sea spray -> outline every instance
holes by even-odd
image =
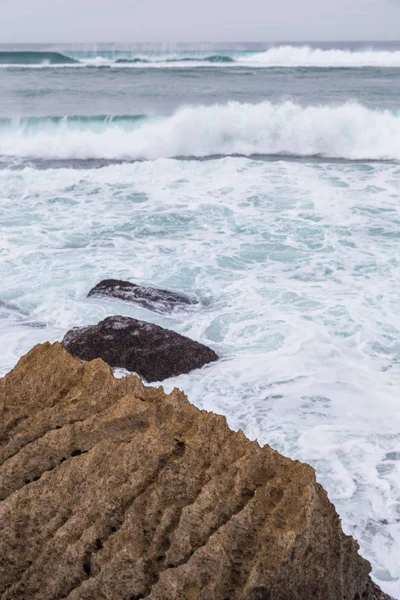
[[[248,104],[231,103],[209,106],[191,106],[180,109],[171,116],[146,119],[142,116],[106,117],[29,120],[0,122],[0,153],[8,156],[63,159],[75,159],[96,158],[137,160],[178,157],[203,157],[219,155],[319,157],[342,158],[353,160],[400,160],[400,115],[392,111],[370,109],[357,103],[347,103],[340,106],[315,106],[303,107],[292,102]]]

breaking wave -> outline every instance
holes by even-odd
[[[400,67],[400,51],[368,50],[360,50],[354,51],[338,49],[325,49],[315,48],[308,46],[293,46],[288,45],[272,47],[264,52],[251,55],[243,58],[243,62],[253,66],[274,67],[293,67],[344,68],[377,67]]]
[[[211,64],[222,65],[234,64],[236,62],[233,56],[221,54],[205,54],[195,52],[189,55],[166,53],[158,54],[152,53],[135,56],[119,52],[86,53],[80,52],[69,55],[60,52],[12,51],[10,52],[0,52],[0,66],[5,67],[32,67],[30,68],[71,66],[78,67],[122,67],[137,66],[145,68],[147,66],[169,66],[190,64],[195,66]]]
[[[193,67],[212,66],[219,67],[284,68],[358,68],[369,67],[396,68],[400,67],[400,50],[388,50],[366,49],[362,50],[336,49],[325,49],[306,46],[279,45],[270,47],[263,52],[237,51],[232,50],[214,54],[200,51],[172,52],[146,52],[138,55],[132,52],[121,51],[108,51],[90,52],[72,51],[68,53],[54,52],[0,52],[0,66],[5,67],[25,66],[33,68],[46,67],[111,67],[118,68],[138,67],[143,68]]]
[[[0,125],[0,155],[53,159],[78,159],[97,158],[127,160],[149,160],[168,157],[200,157],[237,154],[247,156],[261,155],[338,158],[352,160],[400,160],[400,114],[385,110],[373,110],[356,103],[348,103],[337,107],[327,106],[304,107],[291,102],[250,104],[232,103],[209,106],[188,106],[167,117],[120,116],[76,117],[43,119],[1,120]]]

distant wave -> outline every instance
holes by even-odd
[[[145,65],[151,63],[156,64],[160,64],[167,63],[169,64],[185,62],[190,63],[194,62],[217,63],[227,64],[236,62],[232,57],[221,55],[211,55],[201,59],[194,57],[185,57],[165,58],[165,56],[161,57],[157,59],[143,58],[119,58],[114,61],[111,61],[111,63],[118,64],[141,64]]]
[[[270,47],[265,52],[234,51],[212,54],[198,51],[174,53],[145,53],[138,55],[122,51],[93,53],[75,52],[68,54],[57,52],[0,52],[0,67],[13,67],[18,66],[34,68],[52,67],[143,68],[212,67],[284,68],[360,68],[367,67],[396,68],[400,67],[400,50],[391,51],[368,49],[362,50],[324,49],[307,46],[280,45]]]
[[[0,65],[13,66],[17,65],[22,66],[58,65],[66,65],[79,64],[78,60],[57,52],[28,52],[15,51],[11,52],[0,52]]]
[[[58,52],[29,52],[13,51],[11,52],[0,52],[0,66],[7,67],[32,67],[30,68],[71,66],[78,67],[122,67],[127,66],[170,66],[189,63],[206,64],[226,64],[235,63],[235,59],[228,55],[218,54],[203,55],[194,53],[193,55],[161,54],[153,54],[137,56],[120,56],[118,52],[114,53],[101,53],[97,56],[92,56],[91,53],[86,56],[82,53],[78,56],[71,56]]]
[[[265,102],[255,105],[232,102],[222,105],[186,107],[168,117],[146,118],[142,116],[100,117],[7,121],[0,122],[0,155],[9,156],[56,159],[86,159],[151,160],[164,157],[205,157],[215,155],[256,155],[339,158],[351,160],[400,160],[400,115],[389,111],[373,110],[356,103],[349,103],[338,107],[324,106],[303,107],[291,102],[276,104]]]
[[[252,66],[275,67],[294,67],[346,68],[369,67],[400,67],[400,51],[384,51],[372,50],[354,51],[338,49],[332,49],[328,50],[303,46],[299,47],[287,45],[281,46],[273,47],[262,53],[254,54],[243,58],[243,62],[251,64]]]

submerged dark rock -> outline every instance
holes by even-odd
[[[86,361],[101,358],[110,366],[123,368],[137,373],[149,382],[160,381],[175,376],[188,373],[207,364],[219,360],[217,354],[210,348],[170,330],[165,329],[153,324],[122,316],[112,316],[93,326],[72,329],[65,336],[62,343],[63,347],[74,356]]]
[[[98,284],[89,292],[88,297],[106,297],[115,298],[137,304],[147,309],[159,312],[170,312],[177,308],[198,304],[198,300],[194,297],[177,292],[149,287],[145,287],[126,281],[109,279],[102,281]]]

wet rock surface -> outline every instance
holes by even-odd
[[[131,302],[139,305],[149,310],[161,313],[170,312],[178,308],[183,308],[192,305],[198,304],[198,300],[194,297],[177,292],[149,287],[143,287],[127,281],[110,279],[102,281],[98,284],[89,292],[88,297],[101,297],[116,298],[127,302]]]
[[[100,357],[110,366],[123,368],[137,373],[149,382],[160,381],[180,374],[184,374],[218,360],[217,354],[209,348],[199,343],[172,331],[164,329],[156,325],[127,317],[116,316],[108,318],[93,326],[72,329],[67,333],[62,342],[63,347],[74,356],[89,361]]]
[[[229,429],[224,418],[195,408],[178,389],[167,395],[160,389],[146,388],[137,376],[115,379],[110,368],[101,360],[84,363],[72,357],[60,344],[44,344],[32,349],[0,383],[0,597],[4,600],[61,600],[125,599],[174,600],[335,600],[372,599],[375,591],[369,578],[370,565],[358,553],[358,544],[342,532],[339,518],[310,466],[285,458],[268,446],[262,447]]]
[[[372,600],[394,600],[392,597],[383,592],[382,591],[375,583],[371,581],[370,583],[370,587],[372,591]]]

